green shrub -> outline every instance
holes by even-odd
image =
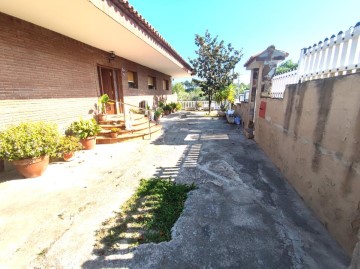
[[[164,111],[169,111],[170,113],[172,109],[170,105],[168,104],[166,104],[163,108]]]
[[[172,102],[168,105],[170,106],[172,110],[175,110],[176,108],[176,103]]]
[[[98,106],[100,109],[100,113],[102,114],[106,114],[106,105],[111,103],[108,95],[106,94],[104,94],[100,96],[98,100]]]
[[[157,119],[160,117],[163,112],[162,108],[160,108],[156,109],[156,111],[154,113],[154,118]]]
[[[30,158],[37,158],[41,156],[56,156],[58,144],[60,139],[59,129],[57,125],[53,123],[37,122],[26,122],[11,126],[0,133],[0,159],[11,161]]]
[[[62,136],[59,141],[58,148],[57,146],[57,151],[60,156],[61,157],[63,153],[66,153],[75,152],[82,149],[83,148],[80,142],[79,143],[79,138],[74,136]]]
[[[177,102],[176,105],[176,110],[179,111],[182,109],[182,104],[179,102]]]
[[[81,119],[78,121],[74,121],[65,132],[67,135],[71,135],[79,137],[81,139],[87,139],[85,138],[96,136],[101,130],[101,128],[94,119],[89,119],[87,120]]]
[[[160,101],[158,105],[160,108],[164,108],[165,104],[164,102]]]

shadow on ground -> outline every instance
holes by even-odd
[[[175,167],[158,167],[154,176],[166,178],[171,177],[181,183],[195,183],[199,189],[190,192],[183,212],[173,228],[171,241],[158,244],[146,244],[130,250],[118,252],[105,256],[100,256],[83,264],[83,268],[257,268],[346,268],[350,259],[328,233],[277,169],[258,147],[254,141],[246,139],[236,125],[227,124],[224,118],[205,117],[195,113],[179,113],[165,119],[163,123],[165,130],[164,134],[151,143],[161,146],[186,146]]]

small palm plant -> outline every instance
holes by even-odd
[[[104,94],[100,96],[98,100],[98,106],[100,110],[99,113],[104,114],[106,114],[106,106],[109,102],[110,104],[110,99],[108,95],[106,94]]]

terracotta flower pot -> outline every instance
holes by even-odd
[[[110,133],[111,138],[117,138],[118,133],[117,135],[117,133],[112,133],[114,132]]]
[[[89,137],[84,139],[80,139],[80,142],[85,150],[89,150],[94,148],[96,144],[96,138],[94,135],[93,137]]]
[[[32,178],[36,177],[41,176],[46,169],[49,163],[49,156],[41,156],[43,157],[25,159],[13,161],[13,163],[16,168],[18,172],[26,178]]]
[[[106,121],[107,115],[105,114],[98,114],[98,121]]]
[[[70,161],[73,157],[75,154],[74,152],[70,152],[66,153],[63,153],[63,159],[66,161]]]

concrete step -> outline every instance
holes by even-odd
[[[101,125],[105,125],[118,124],[124,123],[124,115],[122,114],[118,114],[114,115],[108,114],[105,121],[99,121],[100,126]],[[143,114],[132,114],[132,119],[133,123],[147,119]],[[127,118],[129,117],[128,113],[125,118]]]
[[[132,124],[132,130],[126,130],[125,128],[125,124],[108,124],[106,125],[102,124],[100,125],[102,129],[100,133],[101,134],[106,134],[110,133],[112,128],[118,128],[122,131],[119,132],[128,132],[130,131],[135,132],[139,131],[146,130],[149,128],[149,121],[146,119],[145,121],[137,122],[137,124]],[[157,124],[154,122],[150,122],[150,128],[151,128]]]
[[[154,134],[161,134],[162,129],[162,125],[153,125],[151,128],[150,133],[147,128],[143,130],[132,131],[124,130],[124,132],[119,133],[117,137],[115,138],[111,138],[109,134],[101,134],[97,136],[96,144],[110,144],[117,143],[130,140],[141,139],[141,140],[150,138],[150,134],[151,132],[152,139]]]

